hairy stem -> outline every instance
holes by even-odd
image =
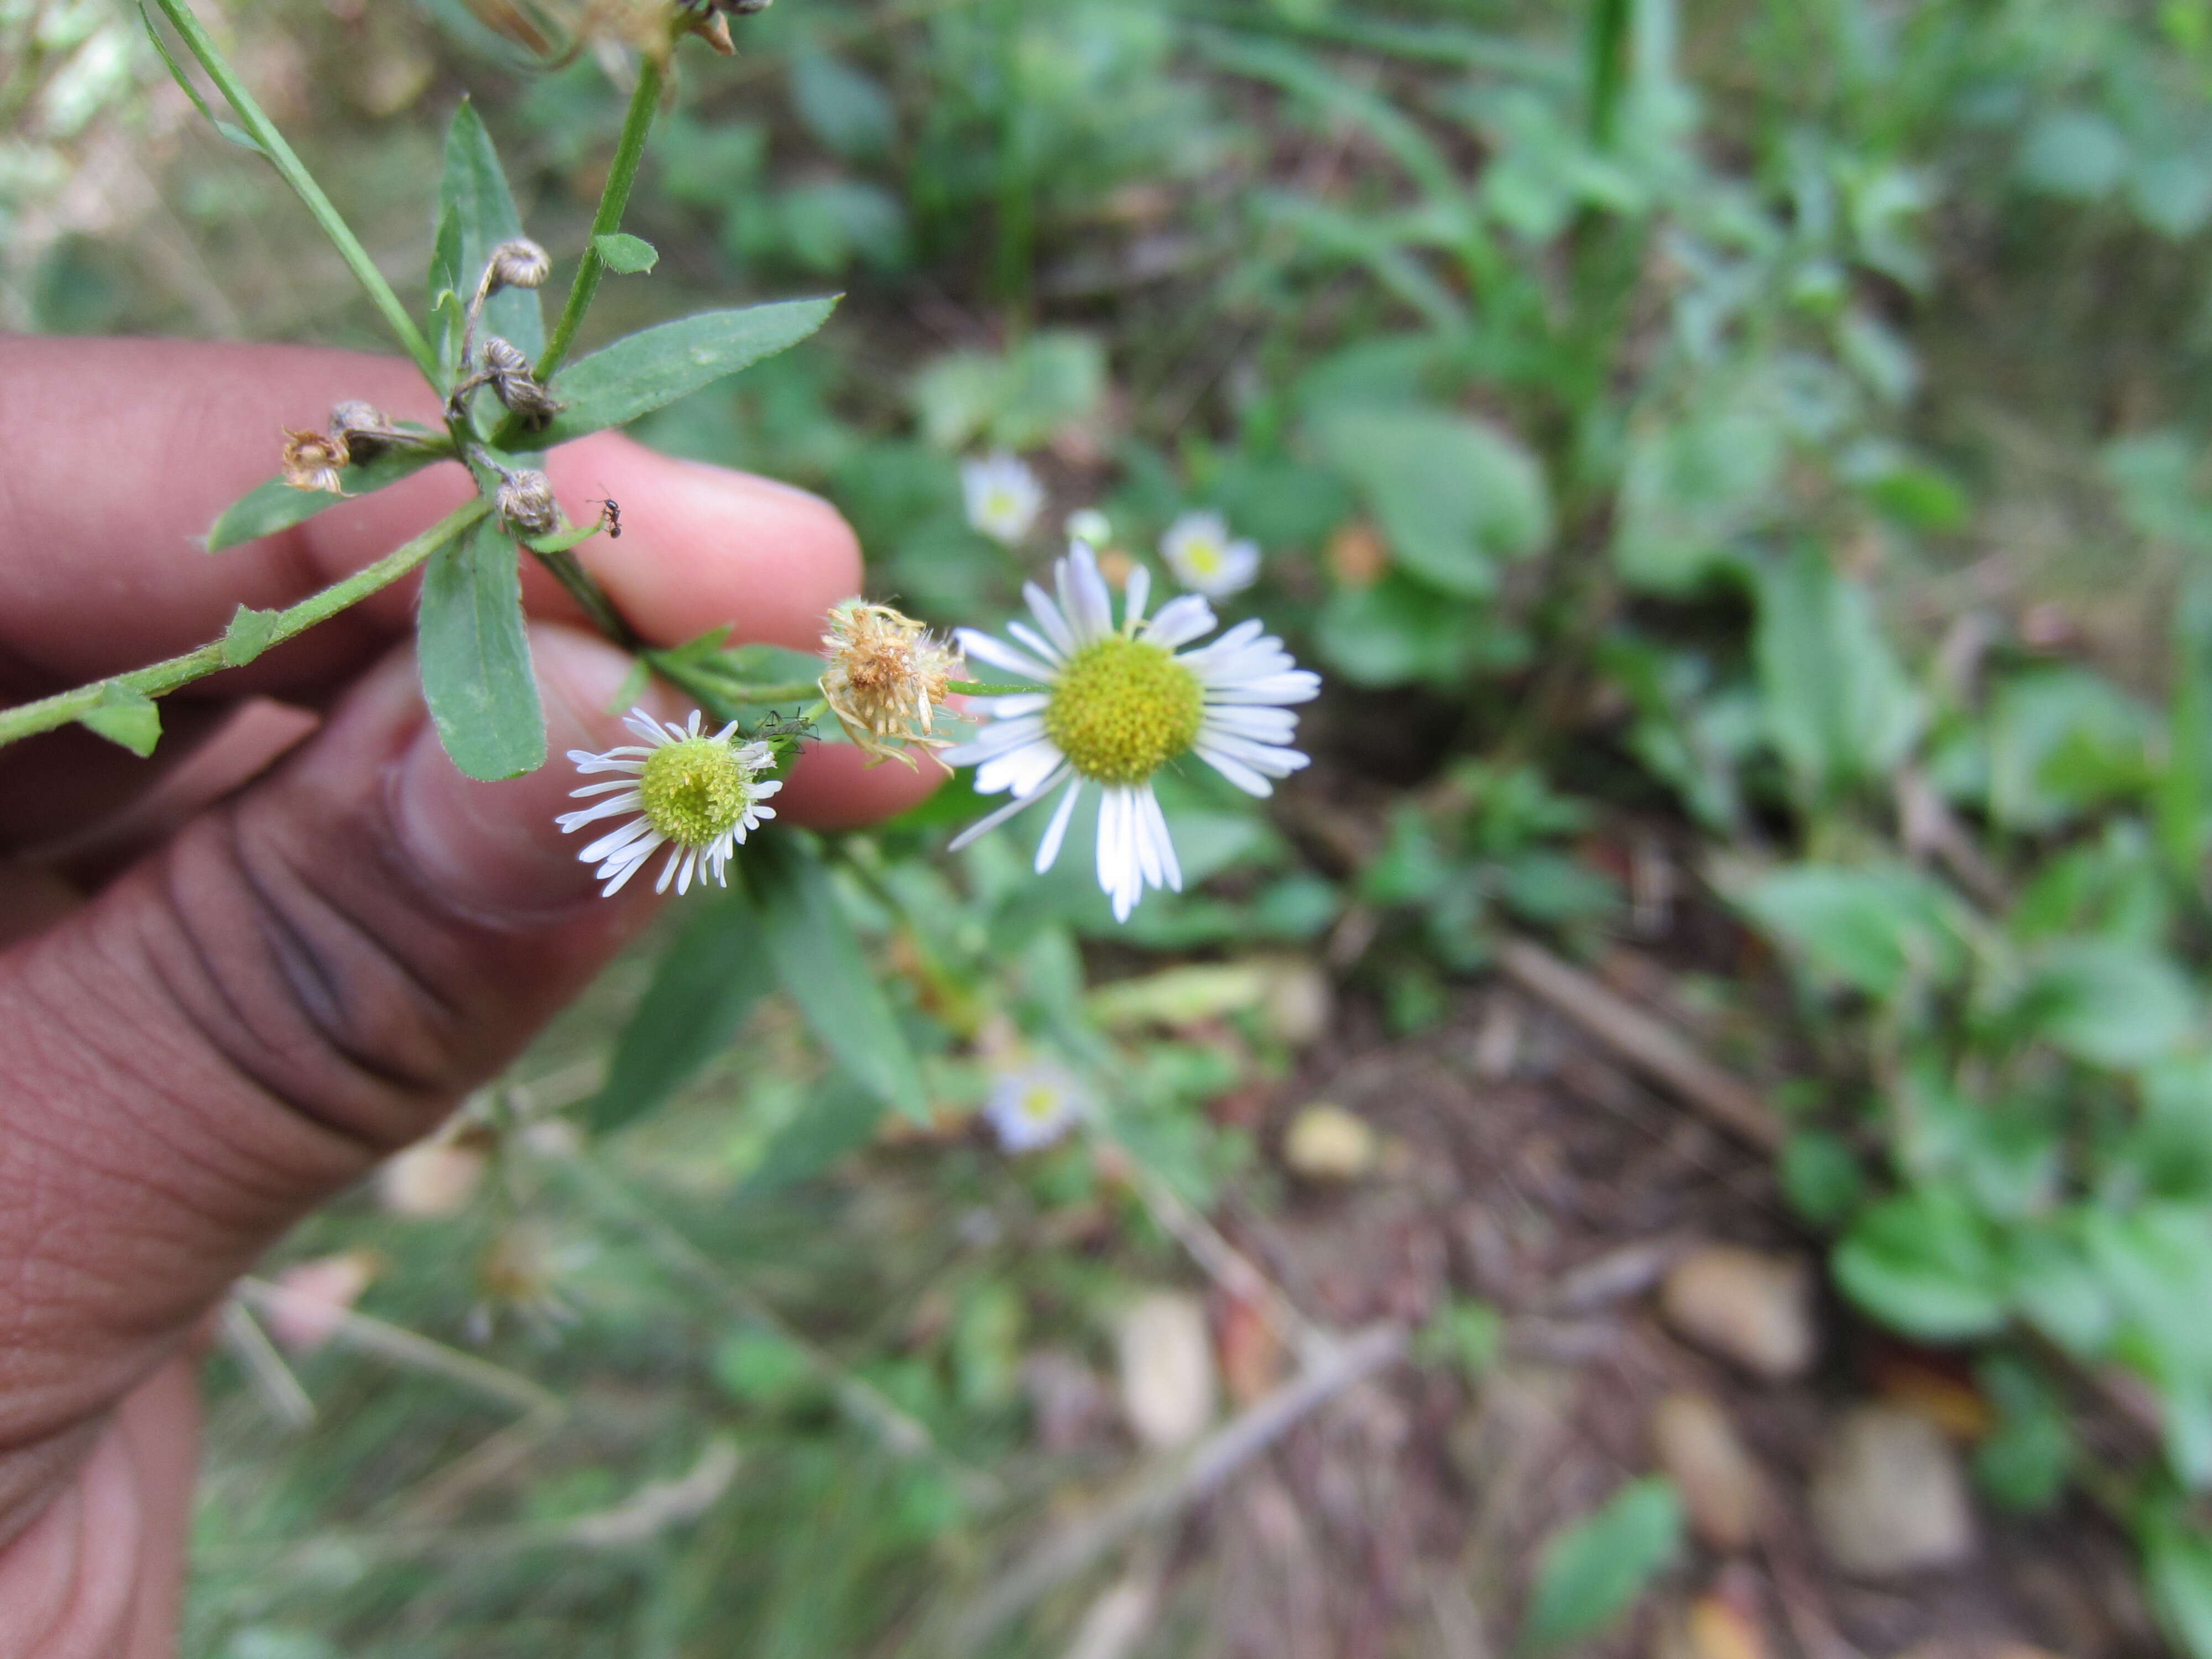
[[[109,688],[150,698],[161,696],[196,680],[240,663],[225,639],[216,640],[179,656],[0,712],[0,745],[70,724],[100,705]],[[480,498],[459,508],[428,530],[354,574],[275,614],[263,649],[287,641],[394,582],[424,562],[429,556],[481,519],[489,508]]]
[[[434,350],[356,237],[306,167],[237,76],[234,70],[183,0],[154,0],[260,148],[264,155],[304,204],[433,388],[439,386],[439,365]]]
[[[637,83],[631,98],[608,176],[578,268],[551,337],[533,369],[538,383],[547,385],[568,351],[604,273],[604,262],[598,250],[597,239],[617,231],[639,169],[650,126],[661,94],[665,71],[652,52],[641,55]]]

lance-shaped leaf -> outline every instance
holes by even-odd
[[[656,969],[652,982],[619,1038],[606,1083],[592,1103],[588,1117],[594,1133],[605,1133],[640,1119],[660,1107],[731,1042],[749,1010],[775,985],[775,974],[763,950],[761,928],[751,902],[741,888],[705,893]]]
[[[533,673],[521,606],[518,550],[496,520],[487,518],[458,543],[448,543],[434,555],[425,572],[417,618],[418,662],[425,698],[447,752],[464,774],[493,781],[528,773],[544,763],[546,742],[542,708]]]
[[[343,495],[294,488],[281,477],[266,481],[225,509],[205,535],[206,550],[214,554],[292,526],[356,497],[374,493],[406,478],[434,461],[451,458],[448,449],[397,448],[344,470],[340,476],[346,491]]]
[[[819,1040],[844,1069],[878,1098],[921,1121],[927,1110],[914,1055],[884,994],[870,969],[861,941],[840,903],[825,865],[796,837],[785,833],[748,844],[741,866],[757,902],[768,952],[785,987]]]
[[[434,301],[442,286],[450,286],[465,301],[471,295],[494,247],[525,234],[522,223],[491,138],[471,102],[465,98],[457,109],[447,132],[440,191],[441,248],[434,252],[431,295]],[[543,350],[544,335],[539,297],[535,289],[507,288],[489,296],[483,313],[480,332],[503,337],[532,360]],[[455,240],[447,245],[446,223],[454,227]],[[439,270],[451,259],[450,271]]]
[[[548,447],[632,421],[799,342],[817,331],[836,307],[833,297],[705,313],[640,331],[573,363],[556,375],[550,390],[562,408],[538,441]]]

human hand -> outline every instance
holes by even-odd
[[[414,686],[410,581],[247,665],[196,684],[163,705],[167,739],[149,763],[77,727],[0,750],[0,1653],[10,1659],[137,1659],[172,1650],[196,1443],[189,1334],[234,1278],[303,1212],[433,1127],[465,1091],[496,1072],[651,916],[658,901],[642,880],[607,901],[553,821],[574,780],[563,763],[505,784],[469,782],[446,759]],[[321,349],[0,339],[0,705],[44,695],[218,636],[237,605],[283,605],[366,563],[468,498],[467,479],[447,466],[247,547],[210,558],[187,540],[273,468],[280,425],[313,427],[344,397],[433,422],[436,402],[404,365]],[[580,555],[642,636],[672,644],[733,619],[741,638],[812,649],[827,606],[860,586],[858,545],[826,503],[770,482],[664,459],[608,434],[555,451],[549,471],[572,520],[592,495],[621,500],[624,536],[587,543]],[[525,568],[550,753],[621,742],[610,706],[629,662],[580,627],[557,586]],[[775,805],[785,817],[830,828],[884,816],[929,787],[900,768],[863,771],[854,749],[810,750]],[[311,724],[253,696],[313,710],[320,723],[272,767],[270,759]]]

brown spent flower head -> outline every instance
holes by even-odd
[[[546,473],[535,469],[522,469],[504,474],[496,497],[497,508],[502,519],[517,529],[532,535],[546,535],[559,527],[558,507]]]
[[[333,407],[330,416],[330,433],[354,462],[367,460],[406,436],[390,425],[383,412],[362,400],[344,400]]]
[[[342,432],[326,433],[283,428],[285,441],[279,462],[283,481],[293,489],[343,495],[342,472],[350,461],[348,441]]]
[[[493,249],[487,264],[487,289],[493,293],[502,288],[536,289],[543,285],[551,273],[550,258],[544,247],[525,237],[503,241]]]
[[[923,624],[890,607],[854,599],[832,608],[823,641],[828,668],[818,682],[823,696],[853,742],[868,756],[870,766],[894,757],[914,768],[915,763],[902,744],[933,750],[948,745],[951,740],[933,735],[933,713],[964,667],[957,651],[931,638]]]
[[[482,379],[489,383],[499,401],[535,430],[550,423],[560,405],[534,377],[528,357],[509,342],[494,335],[486,338],[482,349]]]

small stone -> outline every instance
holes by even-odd
[[[1304,1048],[1319,1040],[1328,1030],[1334,1013],[1334,989],[1327,975],[1316,965],[1299,960],[1284,963],[1270,978],[1261,1007],[1270,1033],[1292,1048]]]
[[[1656,1622],[1650,1659],[1765,1659],[1770,1648],[1759,1622],[1720,1594],[1700,1595],[1684,1610],[1663,1613]]]
[[[1737,1247],[1713,1245],[1690,1250],[1668,1271],[1662,1288],[1661,1307],[1667,1319],[1682,1335],[1766,1380],[1781,1381],[1804,1375],[1816,1358],[1820,1340],[1813,1309],[1814,1279],[1802,1257],[1766,1254]]]
[[[1960,1461],[1943,1433],[1923,1417],[1893,1407],[1865,1405],[1847,1413],[1817,1459],[1809,1495],[1813,1520],[1829,1558],[1846,1574],[1876,1579],[1959,1564],[1975,1553],[1974,1520]]]
[[[1766,1500],[1765,1484],[1758,1465],[1718,1404],[1706,1394],[1685,1389],[1668,1395],[1653,1411],[1650,1432],[1660,1465],[1676,1484],[1693,1531],[1709,1548],[1723,1554],[1736,1553],[1749,1546],[1757,1535]]]
[[[1142,1297],[1124,1314],[1116,1333],[1122,1412],[1139,1440],[1154,1449],[1180,1447],[1196,1438],[1212,1419],[1215,1407],[1216,1382],[1211,1343],[1203,1307],[1191,1297],[1174,1292],[1157,1292]]]
[[[1378,1152],[1377,1138],[1370,1125],[1339,1105],[1321,1101],[1298,1109],[1283,1140],[1284,1162],[1295,1173],[1312,1181],[1352,1181],[1373,1169]]]

